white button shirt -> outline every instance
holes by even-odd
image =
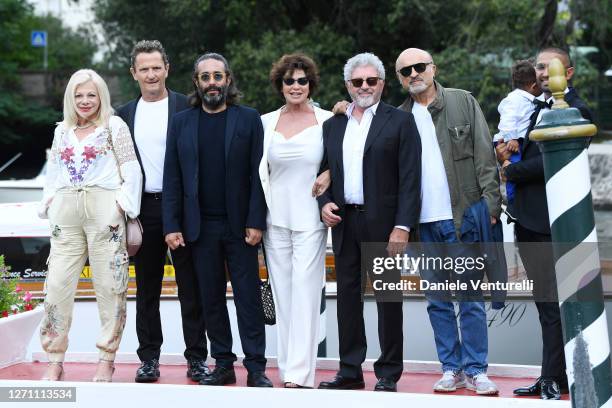
[[[348,118],[347,126],[345,132],[343,142],[344,192],[345,204],[351,204],[362,205],[365,203],[363,190],[363,162],[364,150],[367,137],[373,119],[376,113],[379,103],[374,104],[365,110],[359,123],[353,115],[354,103],[351,103],[345,113]],[[396,225],[395,227],[407,231],[411,231],[409,227]]]
[[[364,149],[368,133],[379,103],[368,107],[363,114],[360,123],[353,115],[354,103],[351,103],[346,111],[348,119],[343,141],[344,190],[345,200],[346,204],[364,205],[363,182],[363,161]]]
[[[541,95],[536,98],[537,99],[548,103],[552,102],[553,104],[555,101],[554,97],[552,96],[545,100],[545,96],[543,92]],[[544,108],[539,111],[538,116],[536,121],[536,125],[540,123],[542,119],[542,117],[545,112],[551,110],[547,108]],[[569,92],[569,88],[566,87],[565,91],[564,89],[564,94],[566,94]]]
[[[524,138],[530,123],[530,119],[536,107],[533,101],[536,98],[531,94],[521,89],[517,88],[508,94],[500,103],[498,107],[498,111],[500,115],[500,121],[498,127],[499,133],[494,136],[494,142],[501,140],[507,142],[511,140],[516,140],[520,138]]]

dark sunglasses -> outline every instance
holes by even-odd
[[[408,66],[401,68],[398,72],[404,77],[408,77],[411,75],[413,67],[418,74],[423,73],[426,69],[428,65],[432,64],[432,62],[427,62],[429,63],[419,63]]]
[[[309,79],[306,77],[301,77],[296,79],[292,78],[283,78],[284,85],[291,86],[297,81],[297,82],[300,86],[304,86],[308,84],[309,83]]]
[[[372,87],[376,86],[380,78],[376,77],[369,77],[365,79],[365,80],[361,78],[350,79],[349,82],[356,88],[361,88],[363,84],[364,80],[366,82],[368,86]]]

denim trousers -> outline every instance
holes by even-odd
[[[470,288],[466,293],[454,292],[458,300],[458,320],[450,291],[445,293],[426,291],[425,295],[428,301],[427,310],[434,334],[437,352],[443,371],[463,372],[470,377],[487,371],[488,342],[486,314],[482,293],[473,291],[470,286],[468,274],[460,275],[455,271],[440,270],[434,268],[421,270],[421,278],[438,282],[451,281],[467,281]],[[429,257],[447,257],[478,256],[470,242],[470,234],[463,236],[461,242],[457,237],[452,219],[419,224],[420,241],[423,243],[425,255]],[[467,295],[463,300],[461,295]],[[462,242],[469,245],[460,245]]]

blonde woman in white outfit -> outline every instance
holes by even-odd
[[[281,379],[287,388],[314,387],[316,355],[318,345],[320,297],[325,277],[325,258],[327,229],[320,220],[318,206],[313,192],[323,154],[322,123],[333,114],[328,111],[322,110],[310,103],[310,98],[318,83],[318,74],[316,66],[310,58],[302,54],[283,55],[273,66],[269,77],[273,86],[285,100],[286,104],[278,110],[262,116],[265,133],[263,155],[259,171],[268,208],[267,227],[264,236],[264,242],[277,316],[278,350],[278,363]]]
[[[42,347],[47,353],[49,364],[43,380],[62,380],[64,372],[62,363],[68,346],[68,338],[76,289],[85,261],[89,258],[102,328],[96,345],[99,350],[99,362],[93,381],[110,382],[114,369],[113,361],[121,339],[126,318],[126,295],[128,279],[128,259],[125,237],[125,214],[135,218],[139,213],[142,185],[142,175],[127,125],[118,117],[113,115],[108,88],[103,79],[92,70],[82,69],[73,74],[67,86],[64,97],[64,118],[55,129],[45,186],[39,213],[40,218],[49,218],[51,233],[51,248],[47,278],[45,284],[45,313],[40,332]]]

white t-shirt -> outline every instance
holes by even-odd
[[[437,140],[435,127],[431,115],[425,106],[418,103],[414,103],[412,110],[421,139],[422,149],[422,167],[421,198],[422,200],[420,218],[420,223],[425,223],[451,219],[453,218],[448,182],[439,145]]]
[[[168,121],[168,97],[155,102],[147,102],[141,98],[138,102],[135,115],[134,124],[135,141],[139,152],[145,177],[145,192],[154,193],[162,191],[164,162]]]

